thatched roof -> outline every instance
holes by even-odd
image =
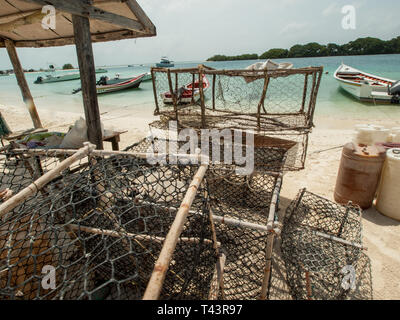
[[[150,37],[156,35],[156,28],[135,0],[70,0],[66,1],[58,0],[0,0],[0,47],[4,47],[4,39],[9,39],[14,41],[16,47],[41,47],[60,46],[74,43],[74,35],[72,21],[72,13],[78,15],[85,16],[90,18],[90,26],[93,42],[98,42],[143,37]],[[56,26],[55,30],[50,29],[46,30],[41,26],[42,20],[45,15],[41,13],[43,5],[52,4],[56,9]]]

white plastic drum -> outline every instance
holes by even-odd
[[[398,128],[392,128],[391,137],[390,142],[395,143],[400,143],[400,127],[396,127]]]
[[[372,125],[357,125],[355,128],[356,132],[354,140],[354,143],[358,145],[360,144],[370,146],[374,145],[377,143],[385,143],[389,141],[390,131],[382,126]]]
[[[378,211],[387,216],[396,220],[400,220],[400,151],[400,147],[395,149],[391,149],[387,152],[387,156],[382,173],[380,185],[378,191],[376,206]]]

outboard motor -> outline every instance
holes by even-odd
[[[106,76],[101,76],[98,82],[97,81],[97,85],[107,85],[107,83],[108,77]]]
[[[392,97],[392,103],[397,104],[399,104],[400,102],[400,81],[398,81],[393,84],[393,85],[388,88],[388,92]]]
[[[43,77],[39,76],[35,81],[34,83],[37,84],[41,83],[43,79]]]

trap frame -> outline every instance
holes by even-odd
[[[207,165],[179,165],[154,166],[147,163],[145,153],[93,151],[90,144],[79,150],[29,150],[19,149],[9,150],[0,162],[0,188],[8,188],[12,196],[0,200],[0,296],[5,299],[199,299],[235,298],[250,299],[267,298],[269,282],[269,258],[272,254],[272,246],[264,244],[264,239],[270,240],[276,226],[273,222],[277,205],[270,206],[269,210],[263,210],[263,221],[272,221],[268,225],[253,223],[213,208],[209,189],[203,178],[207,173]],[[231,261],[236,261],[236,256],[224,248],[225,239],[221,235],[228,235],[227,228],[251,236],[264,245],[264,255],[259,256],[257,261],[251,261],[249,256],[257,256],[247,247],[246,271],[257,265],[257,284],[249,276],[250,290],[237,276]],[[45,265],[55,266],[56,289],[43,289],[41,281],[45,278],[41,271]],[[277,204],[279,191],[273,193]]]
[[[312,67],[296,69],[256,70],[216,70],[200,64],[198,68],[182,69],[152,68],[153,86],[156,109],[154,114],[177,120],[182,127],[199,129],[204,128],[252,130],[259,132],[289,131],[308,132],[313,126],[313,120],[317,96],[323,71],[323,67]],[[195,88],[197,83],[198,90],[192,90],[191,99],[187,99],[182,103],[182,93],[188,84]],[[173,99],[165,100],[165,93],[170,93]],[[202,86],[205,80],[209,86]]]
[[[353,206],[350,202],[349,206],[342,206],[302,189],[287,209],[282,234],[282,251],[287,273],[287,280],[293,299],[308,300],[314,299],[318,300],[345,299],[349,296],[351,290],[342,286],[346,273],[351,272],[345,268],[351,268],[354,274],[350,274],[349,279],[356,283],[356,276],[363,277],[359,272],[368,272],[359,267],[359,260],[363,253],[362,237],[361,210],[358,206]]]

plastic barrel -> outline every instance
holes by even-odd
[[[397,148],[388,150],[386,159],[382,173],[381,181],[379,186],[378,191],[376,206],[377,210],[381,213],[389,217],[400,221],[400,149]]]
[[[353,143],[349,143],[344,146],[334,195],[335,201],[341,204],[346,204],[350,201],[358,205],[363,209],[367,209],[371,207],[373,203],[379,182],[380,176],[385,158],[385,150],[375,146],[363,147],[356,145]]]

